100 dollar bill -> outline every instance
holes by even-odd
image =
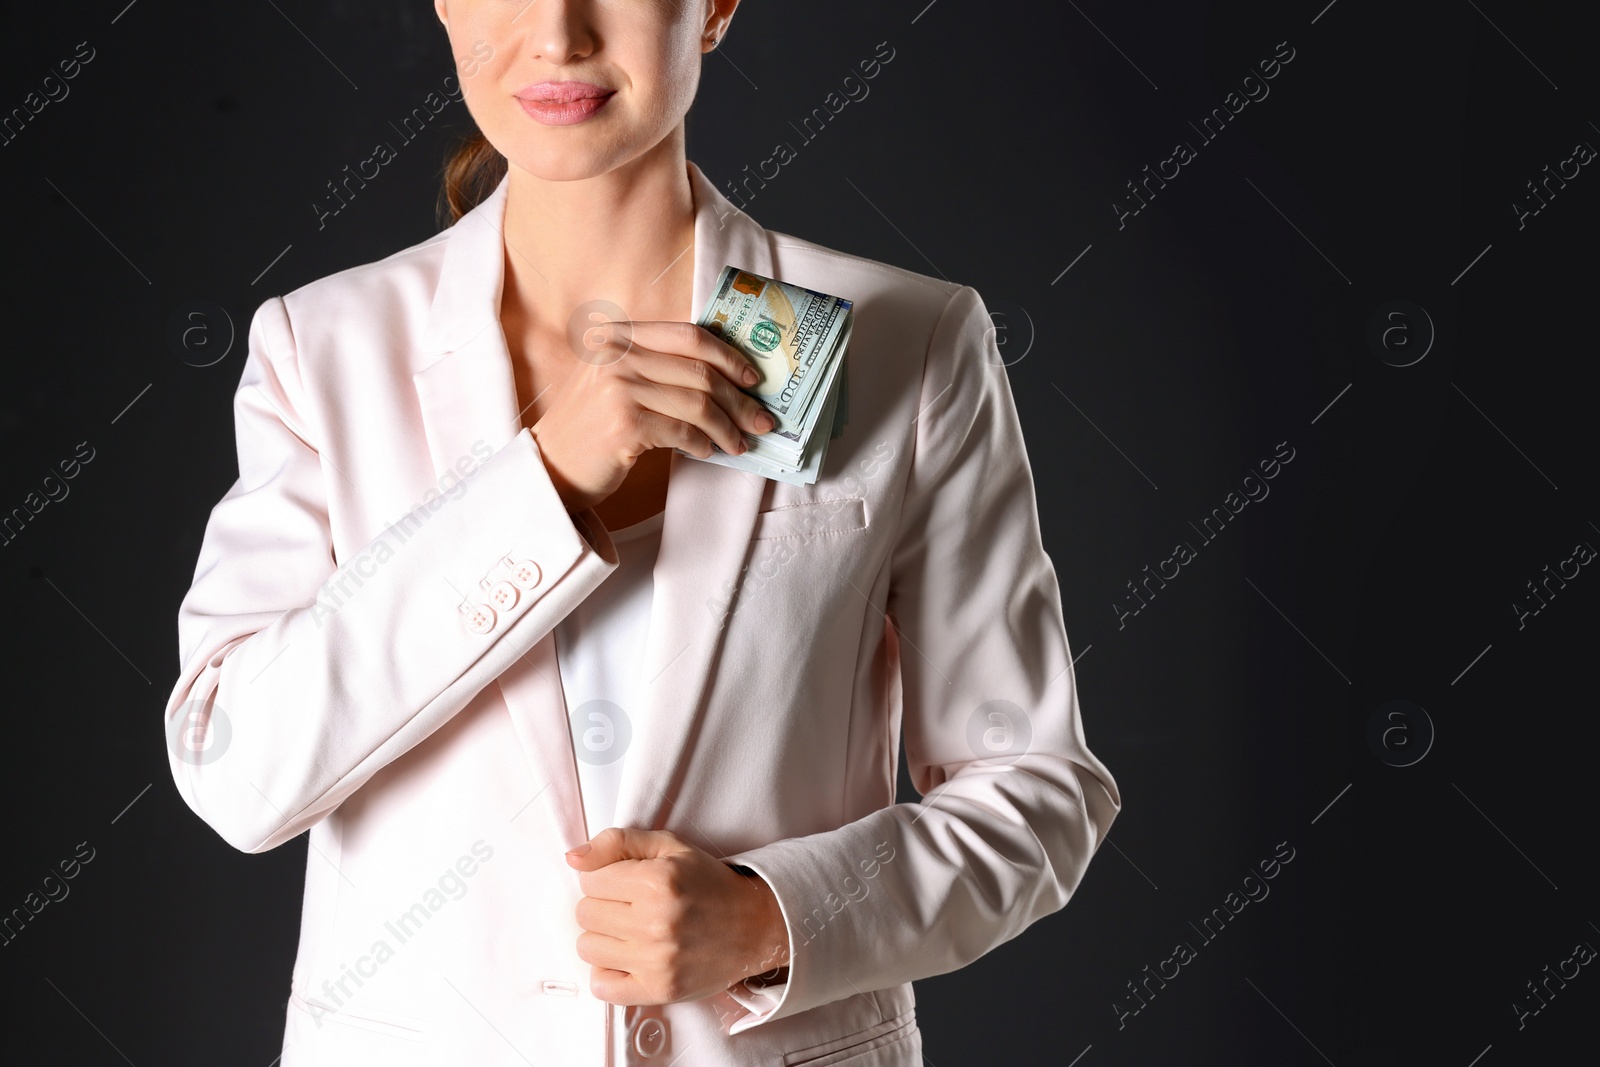
[[[841,435],[845,423],[846,349],[853,326],[852,301],[761,276],[729,265],[723,269],[697,322],[746,356],[762,377],[743,391],[759,401],[777,420],[774,429],[762,435],[743,434],[749,448],[743,455],[731,456],[714,443],[710,461],[788,482],[808,484],[814,483],[830,438]]]
[[[764,277],[727,265],[720,274],[698,323],[746,355],[762,377],[745,391],[762,402],[778,421],[771,434],[791,442],[797,452],[803,445],[803,432],[819,387],[847,341],[852,301]]]

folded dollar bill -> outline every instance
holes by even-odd
[[[814,484],[830,439],[842,433],[847,417],[843,394],[846,389],[845,355],[853,323],[852,301],[769,278],[729,265],[723,269],[697,322],[742,353],[762,375],[756,384],[743,390],[772,412],[777,425],[765,435],[744,434],[749,450],[735,457],[714,446],[709,461],[795,484]]]

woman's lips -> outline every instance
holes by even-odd
[[[580,82],[543,82],[528,87],[515,95],[526,114],[541,123],[547,125],[568,125],[585,121],[603,108],[616,91],[601,86]]]

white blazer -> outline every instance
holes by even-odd
[[[911,981],[960,968],[1067,903],[1122,804],[1112,774],[1086,747],[1054,566],[1044,550],[1023,436],[986,307],[975,290],[772,233],[738,211],[691,162],[695,217],[693,306],[697,314],[725,263],[854,300],[846,432],[832,442],[815,485],[791,486],[674,453],[646,649],[647,706],[631,709],[617,825],[667,830],[769,882],[786,918],[792,955],[786,983],[742,983],[709,999],[636,1009],[610,1006],[589,993],[589,966],[576,955],[578,880],[562,854],[602,828],[586,826],[551,630],[617,567],[613,543],[595,512],[567,513],[520,418],[512,367],[499,321],[506,184],[450,229],[388,258],[321,279],[258,308],[235,401],[239,478],[211,513],[193,582],[178,615],[181,673],[165,710],[173,777],[187,804],[234,848],[260,853],[310,830],[301,933],[287,1000],[283,1067],[476,1064],[913,1067],[922,1063]],[[900,728],[921,803],[895,804]]]

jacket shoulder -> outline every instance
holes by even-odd
[[[852,300],[858,317],[857,331],[878,329],[892,323],[888,336],[895,349],[919,361],[915,370],[907,366],[903,373],[927,376],[929,362],[960,361],[966,349],[986,343],[989,314],[981,296],[971,286],[849,253],[790,235],[768,230],[777,276],[785,281]],[[872,347],[881,353],[890,350],[880,342]],[[940,355],[939,348],[950,348],[950,353]]]
[[[333,326],[355,319],[372,323],[374,315],[426,315],[438,283],[450,229],[446,229],[430,237],[379,259],[336,271],[300,286],[281,296],[290,318],[297,326],[315,324]]]
[[[768,235],[779,274],[785,281],[855,300],[891,300],[900,307],[922,309],[936,317],[964,285],[846,252],[781,232],[768,230]]]

